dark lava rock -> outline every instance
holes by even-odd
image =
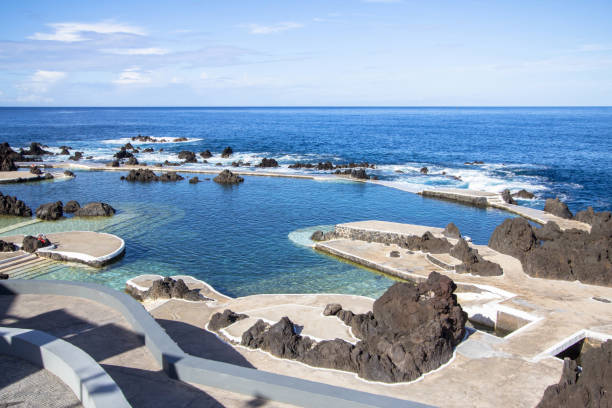
[[[423,167],[420,169],[420,173],[423,174],[427,174],[429,173],[429,169],[427,167]]]
[[[79,161],[83,156],[83,152],[80,152],[78,151],[74,153],[74,155],[69,157],[69,160],[75,161]]]
[[[214,181],[221,184],[236,184],[240,183],[244,181],[244,178],[243,178],[238,175],[236,175],[230,171],[226,169],[227,170],[224,170],[215,177],[213,178],[213,182]]]
[[[448,240],[440,238],[436,238],[431,232],[427,231],[421,237],[413,236],[408,237],[397,243],[402,247],[414,251],[419,251],[433,253],[448,253],[452,246]]]
[[[134,146],[130,143],[129,142],[127,143],[122,147],[125,148],[127,150],[135,150]]]
[[[21,153],[16,152],[10,147],[8,143],[4,142],[5,143],[0,144],[0,171],[17,171],[18,167],[15,165],[15,161],[23,161],[24,159]]]
[[[173,142],[183,142],[188,141],[188,138],[184,137],[181,137],[173,139]]]
[[[178,157],[179,159],[184,160],[185,163],[197,163],[197,158],[194,152],[193,152],[185,150],[180,152],[179,151]]]
[[[100,202],[91,202],[80,208],[75,211],[74,214],[75,216],[84,217],[109,216],[115,215],[116,210],[108,204]]]
[[[144,298],[157,299],[164,299],[173,298],[196,301],[203,300],[211,300],[200,295],[197,289],[190,290],[181,278],[176,280],[169,277],[168,277],[154,281],[151,287],[144,296]]]
[[[62,148],[61,152],[57,154],[60,155],[66,155],[70,156],[70,153],[68,149],[66,148]]]
[[[152,171],[148,169],[139,169],[137,170],[130,170],[129,174],[123,178],[127,181],[132,181],[145,182],[158,181],[159,177]]]
[[[38,207],[36,211],[36,217],[43,220],[56,220],[60,219],[63,215],[63,205],[61,201],[56,202],[43,204]]]
[[[396,283],[383,294],[374,304],[373,312],[357,315],[345,310],[338,311],[337,316],[350,326],[360,340],[355,346],[341,339],[318,342],[298,334],[293,323],[286,316],[271,326],[260,320],[243,334],[241,344],[251,348],[260,348],[278,357],[298,360],[309,365],[355,372],[361,377],[369,380],[393,383],[413,380],[445,363],[452,357],[453,349],[464,338],[467,315],[458,304],[453,293],[457,286],[448,278],[433,271],[426,281],[416,285],[408,283]]]
[[[55,177],[50,173],[45,173],[44,175],[44,179],[47,180],[53,179]]]
[[[205,150],[205,151],[199,153],[199,154],[202,158],[207,159],[213,156],[211,152],[209,150]]]
[[[154,151],[154,149],[152,148],[146,148],[141,151],[144,153],[153,153]]]
[[[0,171],[17,171],[18,169],[13,160],[5,157],[5,158],[0,159]]]
[[[400,252],[395,250],[393,252],[392,250],[389,254],[390,257],[399,258],[400,256]]]
[[[449,251],[450,255],[462,261],[463,263],[455,268],[457,273],[468,273],[480,276],[499,276],[503,274],[503,271],[499,264],[484,259],[479,254],[477,250],[469,246],[467,242],[463,239],[460,239],[454,247]]]
[[[65,170],[63,174],[69,177],[76,177],[75,175],[72,171],[66,170]]]
[[[163,164],[167,166],[180,166],[181,164],[182,163],[174,162],[170,162],[167,160],[165,160]]]
[[[24,155],[34,156],[47,155],[52,154],[52,152],[44,150],[41,144],[36,142],[32,142],[29,149],[24,151],[23,152]]]
[[[0,252],[13,252],[18,250],[18,247],[14,244],[10,242],[6,242],[2,240],[0,240]]]
[[[8,215],[15,216],[32,217],[32,210],[28,207],[27,207],[23,201],[19,200],[14,196],[3,195],[0,191],[0,215]]]
[[[115,154],[114,155],[115,158],[120,159],[125,159],[133,157],[133,153],[126,151],[128,150],[124,147],[121,147],[120,151]]]
[[[189,179],[189,183],[192,184],[196,184],[200,182],[199,178],[196,176],[197,177],[193,177]]]
[[[553,199],[547,199],[545,203],[544,211],[565,219],[572,219],[573,215],[566,204],[562,202],[557,198]]]
[[[5,280],[9,279],[9,275],[4,273],[0,273],[0,280]]]
[[[37,249],[51,245],[51,243],[48,239],[42,238],[37,238],[29,235],[24,237],[21,249],[27,252],[32,253],[36,252]]]
[[[208,325],[208,328],[213,331],[218,331],[223,328],[227,327],[236,322],[249,317],[245,314],[239,314],[227,309],[222,313],[218,312],[218,313],[213,314]]]
[[[536,408],[555,408],[559,407],[576,408],[597,408],[612,407],[612,340],[608,340],[599,347],[591,349],[586,352],[582,358],[582,369],[580,370],[575,361],[565,358],[562,375],[559,383],[548,387],[545,391],[542,399]]]
[[[295,163],[288,166],[288,167],[292,169],[300,169],[304,168],[307,169],[311,169],[315,167],[315,165],[308,163],[297,162]]]
[[[138,165],[139,163],[136,157],[130,157],[126,162],[127,165]]]
[[[31,166],[29,170],[30,173],[37,175],[39,175],[39,176],[43,174],[42,170],[37,166]]]
[[[461,238],[461,234],[458,228],[454,223],[450,222],[445,228],[442,234],[447,237],[452,238]]]
[[[255,167],[268,168],[274,168],[279,166],[278,162],[274,159],[273,158],[267,159],[269,158],[263,158],[259,164]]]
[[[490,247],[502,253],[513,256],[521,261],[525,273],[533,277],[574,281],[578,280],[583,283],[607,286],[612,286],[612,221],[612,215],[608,212],[602,212],[595,215],[598,222],[592,225],[590,233],[582,230],[572,229],[563,231],[554,223],[549,222],[544,227],[534,228],[526,220],[519,218],[505,220],[493,233],[489,242]]]
[[[120,163],[118,159],[117,161],[116,159],[110,162],[107,162],[106,165],[108,167],[112,167],[116,168],[120,167]]]
[[[532,199],[536,196],[534,194],[524,189],[522,189],[517,192],[511,195],[514,197],[524,199]]]
[[[323,315],[326,316],[333,316],[337,315],[338,312],[342,310],[342,306],[340,304],[335,303],[326,305],[325,310],[324,308]]]
[[[333,239],[337,236],[336,235],[335,231],[326,232],[320,231],[322,230],[317,230],[311,235],[310,239],[317,242],[322,241]]]
[[[154,138],[150,136],[143,136],[139,134],[138,136],[132,137],[131,138],[132,141],[136,141],[146,143],[156,143],[159,141]]]
[[[232,148],[228,146],[223,151],[221,155],[222,158],[229,158],[233,153],[233,152]]]
[[[509,204],[516,204],[516,202],[513,198],[511,194],[509,189],[506,189],[502,191],[501,196],[503,201]]]
[[[351,170],[351,174],[350,174],[352,178],[361,179],[365,179],[363,180],[369,179],[369,177],[365,170],[366,169],[360,168],[362,169],[355,169]]]
[[[64,212],[67,213],[73,213],[80,209],[81,208],[79,203],[77,201],[73,200],[69,201],[68,201],[64,207]]]
[[[159,177],[159,181],[164,182],[173,182],[182,180],[185,178],[180,175],[174,172],[166,172],[168,173],[164,173],[160,176]]]

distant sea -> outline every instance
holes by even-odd
[[[612,108],[42,108],[38,109],[2,108],[0,112],[0,139],[19,149],[34,141],[49,145],[55,153],[61,144],[83,152],[95,162],[108,162],[119,148],[139,134],[170,140],[184,136],[188,141],[176,143],[132,143],[139,148],[153,147],[155,152],[137,154],[138,160],[150,163],[178,160],[180,150],[201,151],[208,149],[215,155],[205,163],[189,164],[175,168],[221,168],[217,163],[230,168],[232,160],[257,164],[264,157],[276,159],[282,166],[272,171],[309,173],[313,170],[290,170],[287,166],[297,161],[315,163],[328,160],[337,163],[368,161],[377,165],[370,173],[415,192],[427,186],[444,186],[492,191],[527,189],[536,193],[536,200],[520,200],[521,205],[543,208],[544,198],[557,196],[566,201],[574,212],[591,205],[598,210],[612,210]],[[442,227],[452,221],[476,243],[486,244],[494,228],[512,214],[493,209],[483,209],[423,197],[400,190],[372,184],[247,176],[241,186],[221,186],[200,175],[203,183],[132,183],[119,180],[124,173],[77,171],[74,180],[0,185],[1,193],[17,196],[33,208],[45,202],[76,200],[80,202],[105,201],[117,209],[117,214],[109,218],[86,219],[70,218],[54,222],[41,222],[12,230],[6,234],[32,234],[74,230],[93,230],[115,234],[126,240],[126,257],[102,270],[61,263],[38,273],[38,279],[63,279],[101,283],[122,290],[127,279],[139,274],[194,275],[232,297],[260,293],[348,293],[377,297],[393,282],[390,278],[322,254],[305,245],[315,229],[331,229],[335,223],[373,219]],[[218,154],[228,145],[236,152],[230,159],[221,159]],[[0,227],[24,221],[15,217],[0,217]],[[50,160],[66,160],[66,156],[51,156]],[[428,175],[421,174],[420,168],[429,167]],[[478,165],[464,164],[476,161],[485,162]]]
[[[67,145],[93,156],[95,161],[109,161],[117,148],[138,134],[169,139],[187,137],[189,142],[149,147],[163,147],[165,152],[139,155],[139,160],[151,163],[177,160],[177,153],[182,150],[221,152],[225,146],[231,146],[236,154],[229,160],[214,158],[208,164],[188,165],[188,167],[213,167],[219,162],[229,165],[233,161],[257,163],[264,157],[274,157],[282,166],[275,171],[292,171],[286,166],[297,161],[316,162],[328,160],[337,163],[366,161],[378,165],[371,173],[415,191],[427,186],[445,186],[498,192],[506,188],[515,190],[523,188],[535,192],[540,199],[557,196],[566,201],[572,210],[577,211],[591,205],[598,210],[612,210],[612,107],[550,108],[364,108],[0,108],[0,139],[16,147],[24,147],[32,141],[39,141],[52,146]],[[523,204],[543,208],[543,200]],[[464,162],[484,161],[484,165],[468,166]],[[418,170],[427,166],[430,174],[422,175]],[[458,176],[459,180],[447,176]]]

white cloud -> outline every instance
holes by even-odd
[[[113,83],[122,85],[139,84],[147,84],[151,82],[151,78],[146,75],[146,73],[141,72],[139,67],[133,67],[124,70],[120,75],[118,79],[112,81]]]
[[[303,24],[294,22],[283,22],[275,24],[266,26],[257,24],[250,24],[246,25],[250,30],[250,34],[271,34],[280,32],[292,29],[295,29],[303,27]]]
[[[38,70],[27,80],[16,85],[16,87],[20,90],[20,94],[17,99],[19,102],[32,103],[48,103],[54,100],[46,95],[52,86],[66,77],[66,73],[59,71]]]
[[[209,75],[205,72],[202,72],[200,75],[200,79],[206,80],[209,79]]]
[[[144,31],[138,27],[106,21],[95,23],[80,23],[76,22],[54,23],[46,24],[55,30],[51,33],[43,33],[37,32],[27,39],[48,41],[75,42],[84,41],[88,39],[85,35],[86,33],[109,34],[118,34],[120,33],[138,35],[145,35]]]
[[[159,48],[116,48],[114,49],[104,49],[100,51],[110,54],[121,55],[166,55],[169,51],[165,49]]]

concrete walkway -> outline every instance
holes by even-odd
[[[44,176],[45,170],[46,169],[42,168],[43,174],[39,175],[34,174],[28,171],[0,171],[0,184],[14,183],[29,182],[37,181],[46,180]],[[67,179],[73,177],[67,176],[61,172],[51,172],[54,179]]]

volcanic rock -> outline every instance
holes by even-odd
[[[14,244],[10,242],[6,242],[2,240],[0,240],[0,252],[13,252],[18,250],[18,247]]]
[[[74,153],[74,155],[69,157],[69,160],[75,161],[79,161],[83,156],[83,152],[78,151]]]
[[[184,160],[185,163],[197,163],[197,158],[194,152],[193,152],[185,150],[180,152],[179,151],[178,157],[179,159]]]
[[[524,189],[522,189],[517,192],[511,195],[514,197],[524,199],[532,199],[536,196],[534,194]]]
[[[64,207],[64,212],[67,213],[73,213],[80,209],[81,208],[79,203],[78,202],[74,200],[69,200]]]
[[[173,142],[183,142],[188,141],[188,138],[184,137],[181,137],[173,139]]]
[[[607,340],[601,347],[590,349],[581,358],[582,364],[581,371],[575,361],[565,358],[562,375],[558,384],[552,385],[547,388],[537,408],[555,408],[559,407],[574,408],[600,408],[612,406],[612,340]]]
[[[32,217],[32,210],[28,207],[27,207],[23,201],[19,200],[14,196],[3,195],[0,191],[0,215],[8,215],[15,216]]]
[[[57,154],[59,155],[66,155],[70,156],[70,153],[68,149],[64,147],[62,148],[61,149],[60,153]]]
[[[567,205],[559,200],[558,197],[554,199],[547,199],[545,203],[544,211],[552,214],[559,217],[572,220],[573,216]]]
[[[222,313],[218,312],[218,313],[213,314],[208,324],[208,328],[213,331],[218,331],[223,328],[227,327],[236,322],[249,317],[245,314],[239,314],[227,309]]]
[[[180,166],[181,164],[182,163],[174,162],[170,162],[167,160],[165,160],[163,164],[167,166]]]
[[[268,168],[278,167],[279,166],[278,162],[274,159],[273,158],[267,159],[269,158],[263,158],[259,164],[255,167]]]
[[[229,158],[233,153],[233,152],[232,148],[228,146],[223,151],[221,155],[222,158]]]
[[[427,167],[423,167],[420,169],[420,173],[423,174],[428,174],[429,170]]]
[[[520,260],[524,259],[526,253],[533,249],[537,244],[537,239],[528,221],[523,218],[518,217],[504,220],[502,224],[497,227],[492,234],[488,243],[489,247],[497,251],[514,257]]]
[[[192,184],[196,184],[200,182],[199,178],[196,176],[197,177],[193,177],[189,179],[189,183]]]
[[[9,279],[9,275],[4,273],[0,273],[0,280],[5,280]]]
[[[31,173],[37,175],[42,175],[43,173],[41,169],[37,166],[31,166],[29,170],[30,172]]]
[[[415,236],[410,236],[399,242],[400,246],[409,250],[427,252],[435,254],[440,253],[448,253],[452,246],[448,240],[440,238],[436,238],[431,232],[427,231],[421,237]]]
[[[125,159],[133,157],[133,155],[132,153],[127,151],[127,150],[124,145],[123,147],[121,147],[120,151],[115,154],[114,155],[115,158],[120,159]]]
[[[39,239],[32,236],[28,235],[23,238],[21,249],[26,252],[33,253],[37,251],[37,249],[51,245],[51,242],[47,239]]]
[[[502,200],[507,203],[515,205],[516,203],[511,194],[509,189],[506,189],[502,191],[501,196]]]
[[[74,214],[75,216],[84,217],[109,216],[115,215],[116,210],[108,204],[100,202],[91,202],[80,208],[75,211]]]
[[[5,157],[1,159],[0,160],[0,171],[17,171],[18,169],[13,160],[9,158]]]
[[[450,255],[462,261],[463,263],[455,268],[457,273],[469,273],[473,275],[484,276],[499,276],[503,274],[503,271],[499,264],[486,260],[480,256],[477,250],[469,246],[467,242],[462,237],[450,251]]]
[[[213,156],[211,152],[209,150],[205,150],[205,151],[199,153],[199,154],[202,158],[207,159]]]
[[[445,228],[442,234],[447,237],[452,238],[461,238],[461,234],[458,228],[454,223],[450,222]]]
[[[154,151],[154,149],[152,148],[146,148],[141,151],[144,153],[153,153]]]
[[[127,181],[132,181],[145,182],[158,181],[159,177],[152,171],[148,169],[140,169],[136,170],[130,170],[127,176],[121,178]]]
[[[159,176],[159,181],[164,182],[172,182],[179,181],[184,179],[185,178],[175,172],[166,172],[168,173],[164,173]]]
[[[166,276],[165,278],[154,281],[150,288],[143,297],[145,299],[150,299],[154,300],[159,299],[165,299],[174,298],[194,301],[209,300],[211,299],[206,298],[199,294],[199,290],[196,289],[190,290],[181,278],[176,280]]]
[[[43,204],[38,207],[36,211],[36,217],[43,220],[56,220],[60,219],[63,215],[63,205],[61,201],[56,202]]]
[[[224,170],[212,180],[214,181],[221,184],[236,184],[240,183],[244,181],[244,178],[243,178],[238,175],[236,175],[230,171],[226,169],[227,170]]]
[[[336,233],[333,231],[328,232],[324,232],[320,230],[317,230],[311,235],[310,239],[313,241],[324,241],[328,240],[333,239],[336,237]]]
[[[138,165],[139,163],[136,157],[130,157],[126,162],[127,165]]]
[[[389,252],[389,256],[395,258],[399,258],[400,256],[400,252],[396,250]]]
[[[74,173],[72,171],[66,170],[65,170],[63,174],[68,177],[76,177]]]
[[[353,178],[360,179],[369,179],[369,177],[365,170],[366,169],[361,168],[359,169],[355,169],[351,170],[350,176]]]
[[[23,152],[24,155],[34,156],[47,155],[52,154],[52,152],[44,150],[41,144],[36,142],[32,142],[29,149],[24,151]]]
[[[336,303],[327,304],[323,312],[324,317],[325,316],[333,316],[337,315],[338,312],[342,310],[342,306],[341,305]]]

